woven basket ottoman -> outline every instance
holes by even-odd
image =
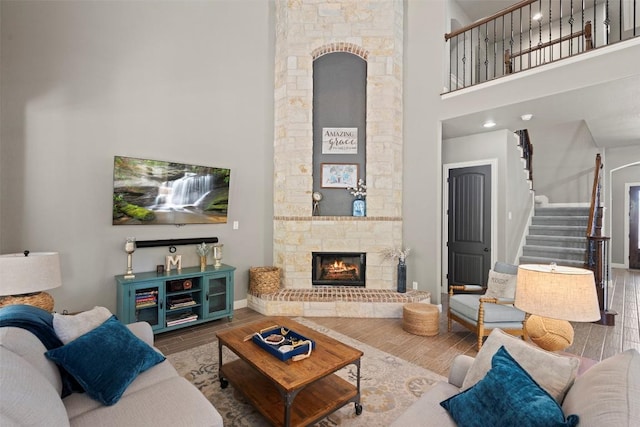
[[[438,334],[439,328],[439,310],[437,306],[431,304],[419,303],[408,303],[403,306],[403,329],[408,332],[416,335],[427,336],[434,336]]]

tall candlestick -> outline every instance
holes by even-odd
[[[135,278],[132,269],[132,255],[136,248],[136,241],[135,237],[127,237],[125,244],[125,252],[127,252],[127,271],[124,277],[126,279]]]

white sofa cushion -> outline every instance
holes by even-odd
[[[441,381],[425,393],[392,423],[391,427],[430,426],[444,427],[449,426],[455,427],[457,425],[446,410],[440,406],[440,402],[449,398],[459,393],[460,389],[448,383]]]
[[[104,323],[108,319],[113,315],[107,308],[97,306],[90,310],[73,315],[65,315],[57,313],[53,313],[53,326],[56,334],[61,341],[66,344],[83,335]]]
[[[144,389],[157,386],[157,384],[171,378],[178,377],[178,373],[168,360],[165,361],[140,374],[127,388],[123,394],[123,398],[130,394],[132,394]],[[82,414],[96,409],[102,406],[102,404],[85,393],[74,393],[63,399],[69,418],[77,417]]]
[[[640,353],[632,349],[606,359],[598,363],[576,379],[574,385],[568,392],[562,406],[564,413],[576,413],[580,418],[579,427],[624,426],[640,426]]]
[[[116,405],[110,406],[100,406],[94,410],[70,419],[71,426],[111,427],[116,426],[174,426],[223,427],[223,421],[221,416],[210,402],[203,396],[201,392],[185,379],[181,377],[175,377],[159,383],[155,386],[122,397]]]
[[[47,359],[44,354],[48,350],[36,336],[24,329],[16,327],[2,327],[0,330],[0,347],[5,348],[18,355],[31,364],[33,369],[35,369],[47,379],[60,396],[62,389],[62,382],[59,369],[54,362]]]
[[[567,391],[572,385],[576,377],[579,368],[580,360],[574,357],[563,356],[549,352],[504,332],[498,329],[494,329],[489,336],[482,347],[463,382],[463,390],[470,388],[484,377],[491,367],[491,360],[500,347],[504,346],[510,354],[535,381],[561,404]]]
[[[48,379],[37,370],[24,358],[3,347],[0,347],[0,383],[2,387],[0,399],[0,411],[3,421],[7,421],[7,425],[34,426],[68,426],[69,422],[65,408],[60,398],[59,390],[55,389]]]

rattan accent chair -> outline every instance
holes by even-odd
[[[448,318],[448,331],[451,331],[452,322],[455,321],[470,330],[476,333],[478,352],[482,346],[483,339],[490,334],[493,329],[498,328],[508,333],[525,338],[524,322],[526,313],[513,306],[514,299],[488,297],[484,295],[488,288],[482,285],[451,285],[449,289]],[[513,275],[517,275],[517,266],[500,262],[496,262],[492,271],[499,273]],[[465,293],[455,293],[456,291]]]

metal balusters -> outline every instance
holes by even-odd
[[[463,77],[462,81],[464,86],[466,86],[466,37],[466,33],[467,32],[463,33],[463,55],[462,59]]]
[[[609,44],[610,21],[609,16],[609,0],[606,0],[605,5],[605,18],[603,22],[605,26],[604,44],[607,45]]]
[[[549,52],[549,61],[552,62],[553,60],[553,54],[552,33],[552,7],[551,0],[549,0],[548,4],[549,4],[548,25],[549,45],[550,45]]]
[[[585,10],[585,0],[582,0],[581,15],[581,28],[584,28],[585,24],[585,20],[584,16]],[[582,40],[582,51],[583,53],[586,49],[586,46],[584,38]]]
[[[562,25],[563,17],[562,0],[560,0],[559,24],[559,37],[561,41],[562,39]],[[559,45],[559,59],[562,59],[562,41]]]
[[[596,48],[594,44],[599,32],[598,27],[603,29],[604,33],[598,44],[603,46],[630,38],[636,35],[637,18],[630,13],[637,11],[639,0],[620,0],[616,3],[610,3],[615,0],[523,0],[473,24],[445,35],[445,41],[457,44],[449,48],[450,91],[460,89],[548,63],[553,62]],[[532,19],[535,11],[544,15],[542,19]],[[620,30],[618,37],[610,31],[617,25]],[[612,13],[619,4],[621,9],[620,14]],[[502,67],[498,66],[498,61],[502,61]],[[593,13],[586,9],[593,7]],[[538,20],[538,28],[533,27]]]

